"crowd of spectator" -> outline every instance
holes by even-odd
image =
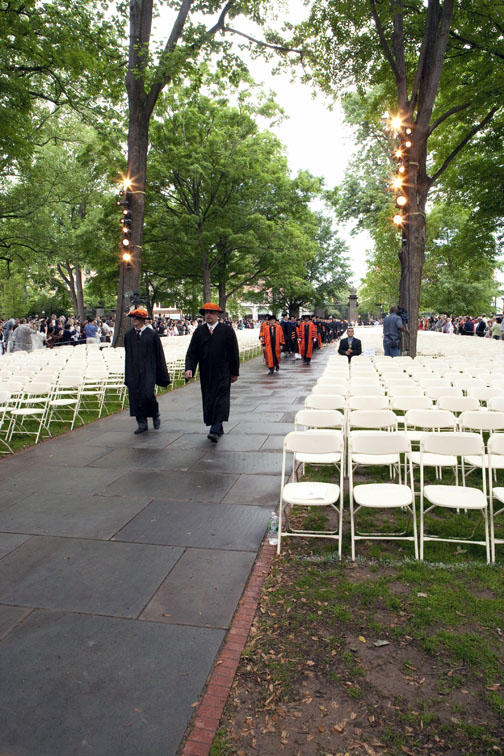
[[[469,315],[454,317],[444,314],[440,315],[433,315],[419,320],[419,330],[426,330],[435,331],[448,334],[454,334],[487,338],[492,338],[496,340],[504,340],[504,315],[496,315],[488,317],[484,314],[478,317],[474,317]]]
[[[76,345],[88,343],[111,343],[116,319],[112,315],[100,318],[91,317],[82,321],[72,315],[61,315],[51,314],[50,316],[0,319],[0,354],[15,351],[31,351],[41,348],[56,348],[62,345]],[[162,337],[169,337],[191,335],[201,321],[199,317],[184,317],[177,319],[158,316],[147,322]],[[239,330],[258,327],[259,323],[250,319],[224,320],[228,324]]]
[[[80,320],[71,315],[58,316],[52,313],[50,316],[37,316],[19,319],[12,317],[4,321],[0,320],[0,354],[13,351],[31,351],[42,348],[55,348],[62,345],[77,345],[87,343],[111,343],[114,326],[114,317],[102,318],[91,317],[84,320]]]

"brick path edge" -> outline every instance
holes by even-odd
[[[211,746],[218,728],[240,659],[242,651],[246,643],[256,610],[263,585],[269,573],[272,562],[276,552],[276,546],[271,546],[266,539],[262,545],[224,641],[203,695],[187,734],[180,756],[209,756]]]

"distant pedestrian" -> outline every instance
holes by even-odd
[[[154,429],[159,429],[160,423],[159,405],[155,396],[155,385],[167,387],[171,381],[167,369],[164,354],[159,335],[151,328],[146,325],[148,314],[147,309],[140,307],[136,307],[127,314],[132,318],[133,327],[124,336],[125,358],[125,384],[128,388],[130,407],[130,416],[135,416],[137,421],[137,428],[133,433],[138,434],[148,431],[148,418],[152,417]]]
[[[187,380],[193,378],[199,363],[204,423],[210,427],[207,438],[215,444],[224,432],[222,423],[228,420],[230,408],[230,387],[239,377],[239,350],[234,328],[219,322],[219,314],[224,311],[217,305],[211,302],[203,305],[199,313],[204,316],[205,322],[198,326],[192,335],[185,361],[185,376]]]
[[[262,333],[261,341],[263,348],[264,358],[268,368],[268,373],[272,374],[279,371],[280,367],[281,352],[281,348],[284,344],[284,336],[282,328],[276,320],[275,315],[268,315],[265,326]]]
[[[315,342],[318,342],[318,337],[316,325],[312,321],[310,315],[305,314],[300,324],[297,329],[299,348],[299,352],[303,360],[304,364],[310,365],[313,350]]]
[[[388,315],[384,318],[383,325],[383,344],[385,356],[389,356],[393,357],[400,356],[401,352],[401,333],[409,333],[409,332],[403,320],[399,315],[397,306],[392,306]]]

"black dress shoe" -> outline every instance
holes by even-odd
[[[219,431],[218,430],[218,435],[219,437],[223,435],[224,435],[224,430],[222,426],[221,427]]]
[[[161,420],[160,421],[160,416],[158,413],[153,419],[153,426],[156,430],[160,428]]]
[[[207,436],[208,439],[214,443],[217,443],[219,438],[219,436],[218,434],[213,432],[209,432]]]
[[[147,431],[148,430],[148,426],[147,422],[138,422],[138,426],[136,430],[135,429],[134,434],[140,434]]]

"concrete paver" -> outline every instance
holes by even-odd
[[[282,437],[292,429],[292,418],[334,350],[326,349],[307,368],[292,359],[283,360],[280,374],[267,377],[261,358],[243,364],[241,378],[232,388],[231,415],[219,444],[210,444],[202,420],[200,388],[196,382],[160,397],[162,428],[134,437],[135,424],[126,411],[0,461],[0,721],[0,752],[37,756],[65,756],[77,754],[169,756],[176,753],[215,660],[256,559],[271,510],[277,507]],[[225,647],[236,664],[240,653],[232,637]],[[248,598],[242,609],[250,622],[254,611]],[[218,676],[210,684],[220,689]]]

